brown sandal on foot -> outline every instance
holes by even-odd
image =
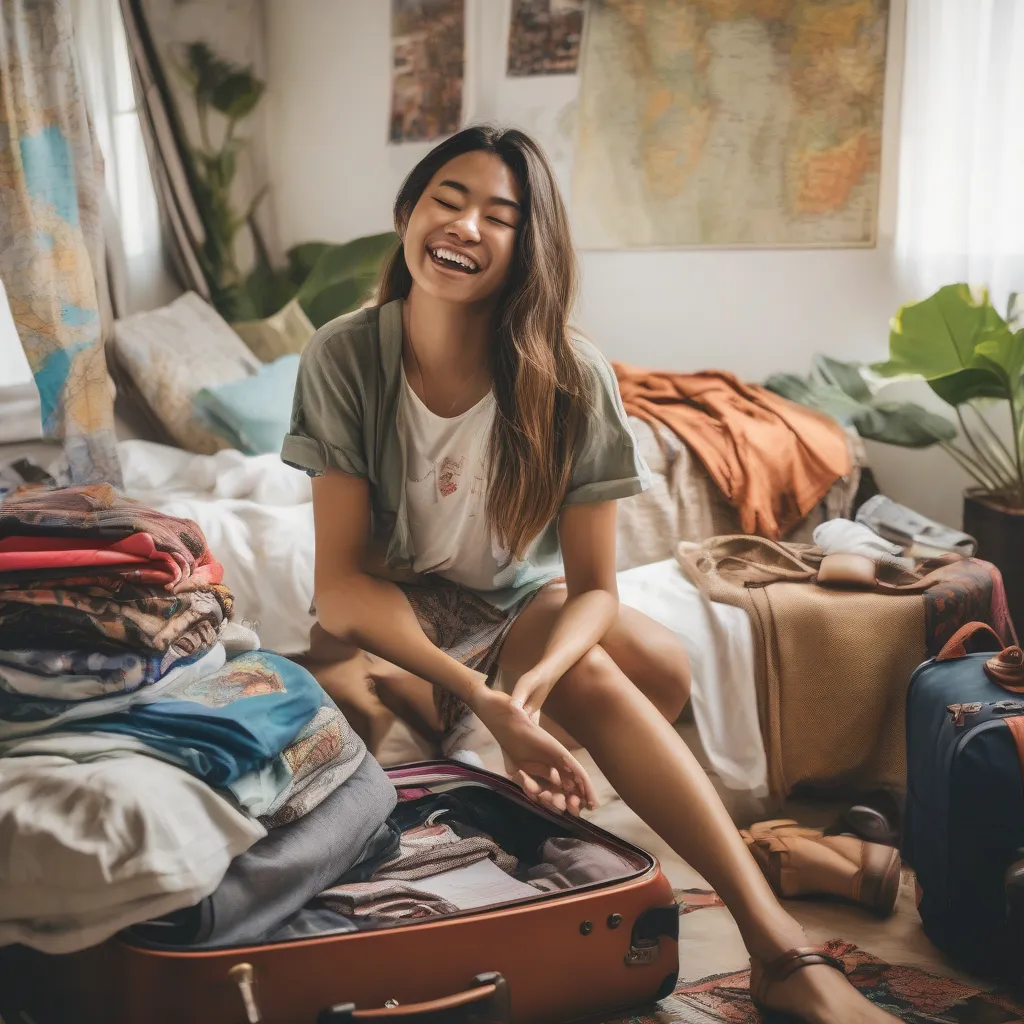
[[[791,1012],[774,1010],[767,1006],[766,1000],[772,985],[786,980],[797,971],[803,968],[818,965],[825,965],[838,971],[845,976],[846,970],[842,961],[821,949],[814,947],[798,947],[789,950],[763,966],[752,959],[751,999],[754,1006],[762,1015],[766,1024],[805,1024],[805,1019]],[[753,970],[758,970],[760,974],[756,987],[753,982]]]

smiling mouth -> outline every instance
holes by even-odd
[[[473,258],[463,253],[454,250],[446,246],[441,245],[426,249],[432,261],[443,268],[467,274],[475,274],[480,272],[480,266]]]

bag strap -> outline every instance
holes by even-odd
[[[990,635],[991,639],[995,640],[999,651],[1003,651],[1003,642],[993,628],[986,623],[974,621],[959,628],[943,647],[935,659],[939,662],[966,657],[967,653],[965,645],[975,634],[982,631]]]
[[[1022,775],[1024,775],[1024,717],[1016,716],[1018,717],[1009,717],[1005,720],[1015,744],[1020,762],[1022,771]]]

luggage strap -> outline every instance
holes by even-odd
[[[1024,716],[1007,717],[1005,720],[1015,744],[1020,762],[1022,771],[1022,775],[1024,775]]]
[[[992,627],[982,622],[972,622],[960,627],[943,647],[936,659],[937,663],[967,657],[966,642],[981,631],[988,634],[987,639],[997,642],[997,653],[984,664],[984,671],[989,678],[1003,689],[1013,693],[1024,693],[1024,651],[1018,646],[1004,647],[1001,639]]]
[[[998,650],[1003,650],[1003,643],[1001,639],[992,627],[984,622],[974,621],[961,626],[946,643],[936,657],[936,661],[940,662],[967,657],[966,642],[980,632],[989,633],[989,638],[995,641]]]

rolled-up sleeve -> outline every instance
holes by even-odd
[[[581,355],[593,373],[593,402],[575,458],[564,505],[609,501],[629,497],[647,489],[650,483],[650,471],[640,454],[622,402],[614,372],[605,358],[589,343],[579,341]]]
[[[290,429],[283,442],[281,456],[284,462],[313,476],[321,476],[331,467],[350,475],[366,477],[368,472],[362,427],[363,411],[356,362],[344,357],[344,340],[328,325],[312,338],[301,356],[293,402]]]

